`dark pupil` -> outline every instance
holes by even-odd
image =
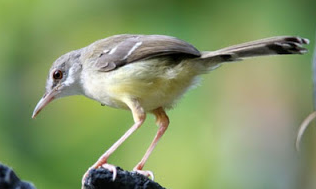
[[[56,79],[61,79],[62,77],[62,72],[60,70],[56,70],[53,75],[53,78]]]

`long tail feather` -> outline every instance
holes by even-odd
[[[237,61],[246,58],[258,56],[276,55],[285,54],[303,54],[307,52],[307,49],[301,46],[309,43],[309,40],[304,38],[299,37],[283,36],[275,37],[254,41],[232,46],[215,51],[209,52],[211,51],[202,52],[201,59],[205,59],[212,62],[219,62],[217,63],[224,62]]]

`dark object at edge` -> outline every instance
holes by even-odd
[[[20,180],[17,176],[12,169],[0,163],[0,189],[35,189],[34,185],[30,183],[23,181]]]
[[[135,172],[131,172],[125,171],[118,167],[117,168],[117,175],[115,180],[113,182],[112,177],[112,173],[108,170],[103,168],[93,169],[90,171],[88,176],[84,184],[84,189],[102,189],[106,188],[117,189],[165,189],[159,185],[159,184],[144,176]]]

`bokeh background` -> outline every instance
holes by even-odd
[[[296,153],[294,146],[297,129],[301,121],[313,110],[311,61],[313,52],[316,23],[316,0],[261,0],[257,1],[201,0],[190,1],[162,0],[157,1],[141,0],[77,0],[57,0],[53,1],[33,0],[0,0],[0,161],[14,168],[20,177],[33,182],[38,188],[53,189],[64,189],[80,188],[81,178],[88,167],[132,125],[132,118],[130,112],[101,106],[96,102],[81,96],[73,96],[58,100],[50,104],[35,120],[30,119],[33,109],[44,92],[45,81],[52,62],[62,54],[87,45],[96,40],[119,33],[162,34],[175,36],[191,43],[201,50],[213,50],[230,45],[262,38],[279,35],[299,35],[310,39],[309,54],[302,56],[263,57],[225,65],[207,75],[203,75],[201,86],[188,92],[174,110],[169,111],[171,125],[163,138],[153,153],[145,167],[155,173],[156,181],[167,188],[182,189],[202,188],[239,189],[309,189],[316,188],[316,177],[315,146],[316,130],[312,126],[303,137],[301,154]],[[130,171],[141,158],[155,134],[157,129],[152,116],[148,116],[145,125],[125,142],[108,161]]]

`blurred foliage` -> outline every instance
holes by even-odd
[[[175,36],[191,43],[201,50],[212,50],[238,43],[278,35],[298,35],[312,39],[308,50],[313,51],[315,30],[316,0],[261,0],[257,1],[241,0],[235,1],[223,0],[162,0],[158,1],[138,0],[89,0],[50,1],[36,0],[0,0],[0,82],[1,86],[0,101],[0,161],[14,168],[21,178],[33,181],[37,188],[53,189],[58,188],[80,188],[81,178],[86,169],[113,143],[132,125],[132,118],[130,112],[103,107],[87,98],[74,96],[58,100],[50,104],[35,120],[30,119],[33,109],[43,93],[48,70],[52,62],[64,53],[85,46],[98,39],[120,33],[163,34]],[[311,53],[303,56],[266,57],[247,60],[241,63],[225,65],[210,74],[203,76],[202,86],[189,92],[173,111],[169,111],[171,125],[157,148],[153,153],[145,167],[155,173],[156,181],[168,188],[189,189],[193,188],[250,189],[278,189],[315,188],[316,165],[315,160],[315,128],[310,127],[303,140],[303,152],[300,156],[295,153],[294,144],[297,127],[303,119],[312,109]],[[109,162],[126,169],[132,169],[142,156],[156,132],[153,118],[149,115],[146,124],[120,147]]]

